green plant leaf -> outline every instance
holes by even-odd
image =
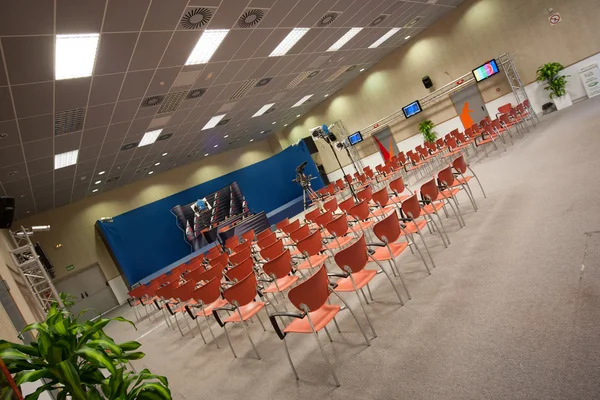
[[[90,362],[103,365],[107,369],[113,374],[117,372],[112,360],[105,354],[105,353],[95,349],[85,346],[76,351],[75,353],[80,356],[84,359]]]
[[[128,341],[117,345],[124,351],[130,351],[137,350],[140,346],[141,348],[141,343],[140,343],[136,341]]]
[[[166,387],[159,383],[153,382],[149,382],[143,384],[135,389],[131,394],[135,397],[132,398],[138,399],[142,392],[147,392],[145,391],[153,392],[162,397],[157,397],[162,400],[167,399],[172,399],[171,395],[170,390]]]
[[[0,357],[6,362],[4,363],[8,363],[12,361],[30,361],[31,357],[30,356],[19,351],[13,348],[8,348],[0,351]]]
[[[38,346],[41,356],[48,361],[49,364],[54,365],[59,363],[63,361],[62,356],[62,352],[61,348],[54,345],[52,337],[48,334],[44,332],[40,332],[38,339]]]
[[[85,393],[81,387],[81,381],[77,370],[73,364],[70,360],[66,360],[56,365],[56,375],[61,378],[73,400],[86,400],[86,396]]]
[[[105,381],[105,377],[100,370],[94,367],[91,368],[94,368],[87,371],[81,372],[80,370],[80,376],[82,383],[90,385],[95,385],[100,384],[104,379]]]
[[[95,348],[99,347],[104,349],[106,350],[110,350],[111,353],[119,356],[123,353],[122,349],[111,340],[101,339],[97,340],[91,340],[87,342],[87,346]]]
[[[12,348],[30,356],[39,357],[40,353],[36,342],[36,346],[30,345],[25,345],[9,342],[4,340],[0,340],[0,351],[7,348]]]
[[[26,371],[22,371],[16,374],[14,378],[16,384],[19,386],[25,383],[31,382],[35,382],[41,379],[41,378],[54,379],[54,376],[50,370],[45,368],[38,370]]]
[[[147,369],[143,369],[138,375],[138,377],[134,386],[134,388],[138,386],[144,380],[156,379],[160,381],[163,385],[168,387],[168,381],[166,377],[158,375],[153,374]]]
[[[53,383],[48,383],[41,386],[34,392],[26,396],[25,395],[25,400],[38,400],[39,396],[43,393],[53,388]]]
[[[141,352],[133,352],[131,353],[126,353],[119,357],[118,356],[119,359],[128,360],[138,360],[144,357],[145,355],[145,353]]]
[[[35,322],[26,326],[22,331],[21,333],[25,333],[32,330],[36,330],[40,332],[44,332],[48,334],[50,334],[50,332],[46,324],[44,323]]]

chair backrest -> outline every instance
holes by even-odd
[[[455,134],[455,138],[462,143],[465,143],[467,140],[464,133],[460,132],[458,132]]]
[[[396,241],[400,237],[402,233],[399,222],[398,216],[396,210],[394,212],[382,220],[376,223],[373,227],[373,231],[378,238],[385,243],[392,243]]]
[[[486,126],[490,124],[490,123],[489,119],[485,118],[482,120],[481,120],[479,124],[480,126],[485,128]]]
[[[317,206],[317,208],[305,214],[305,220],[309,221],[314,223],[317,216],[318,217],[321,213],[320,207],[319,209]]]
[[[192,299],[192,293],[195,287],[195,282],[189,281],[184,284],[172,290],[172,298],[177,299],[182,302],[186,302]]]
[[[250,257],[251,257],[252,253],[250,247],[242,249],[240,252],[237,252],[229,256],[229,261],[232,265],[236,266],[237,265],[241,262]]]
[[[413,163],[418,164],[421,160],[420,156],[414,153],[410,153],[412,154],[409,154],[410,159]]]
[[[200,254],[192,258],[188,261],[188,264],[201,264],[204,260],[205,257],[203,253]]]
[[[424,198],[425,199],[429,201],[436,201],[438,198],[439,194],[439,190],[436,183],[434,179],[433,178],[423,184],[420,189],[421,193]]]
[[[290,290],[288,294],[288,297],[291,303],[298,309],[302,311],[314,311],[319,309],[326,303],[330,293],[329,284],[326,267],[322,266],[310,277]]]
[[[503,105],[499,107],[498,108],[498,112],[502,114],[509,113],[512,108],[512,104],[510,103],[508,103]]]
[[[459,129],[456,129],[452,130],[450,133],[449,131],[449,135],[455,137],[455,136],[459,131]]]
[[[458,173],[462,174],[466,173],[467,169],[467,165],[464,159],[464,156],[461,154],[460,156],[456,158],[453,162],[453,167]]]
[[[384,186],[382,189],[374,193],[373,194],[372,199],[377,205],[381,207],[385,207],[389,202],[389,197],[388,192],[386,187]]]
[[[143,297],[146,291],[147,287],[146,285],[142,284],[140,285],[128,292],[129,297],[136,299],[139,298]]]
[[[185,280],[188,281],[192,281],[197,282],[201,280],[200,278],[206,271],[206,269],[201,266],[197,268],[193,270],[192,270],[185,275]],[[220,267],[220,263],[219,265],[211,268],[212,269],[217,268],[215,267]]]
[[[257,282],[255,274],[252,272],[242,278],[235,284],[224,291],[223,296],[229,303],[238,306],[243,306],[253,301],[257,293]]]
[[[362,221],[368,219],[370,215],[369,208],[368,204],[366,200],[362,200],[364,201],[361,201],[351,208],[348,212],[351,216],[357,219]]]
[[[309,235],[310,233],[310,229],[308,224],[305,224],[296,230],[290,233],[290,239],[294,242],[298,242],[298,241],[303,239]]]
[[[249,241],[247,242],[252,242],[255,238],[255,234],[254,229],[252,229],[242,234],[241,237],[244,242]]]
[[[429,154],[428,150],[422,147],[418,149],[419,154],[422,158],[426,158],[430,155]]]
[[[290,223],[289,218],[285,218],[285,219],[279,222],[275,225],[277,229],[279,229],[281,230],[282,228]],[[260,232],[264,234],[265,231],[268,231],[266,230],[262,232]]]
[[[371,179],[375,178],[374,177],[374,172],[370,169],[365,168],[364,172],[367,177]]]
[[[249,250],[251,250],[252,244],[252,242],[248,241],[246,241],[239,244],[231,250],[235,253],[243,252],[244,251],[248,249]]]
[[[233,236],[229,238],[228,238],[225,243],[225,247],[229,249],[233,249],[234,248],[240,244],[239,237],[237,236]]]
[[[211,259],[216,257],[223,252],[222,251],[221,247],[218,244],[210,248],[206,254],[206,258],[210,260]]]
[[[389,186],[392,191],[397,195],[403,193],[405,189],[405,185],[402,177],[400,177],[391,181],[390,180]]]
[[[296,230],[300,227],[301,223],[299,219],[297,219],[291,222],[287,225],[283,227],[282,226],[282,231],[288,235],[292,232]]]
[[[333,213],[337,211],[338,206],[337,199],[338,198],[334,197],[333,198],[329,200],[323,204],[324,209]]]
[[[366,187],[366,188],[356,193],[357,196],[360,201],[364,201],[368,202],[372,199],[373,191],[372,193],[372,188],[369,186]]]
[[[262,249],[261,249],[260,253],[261,257],[265,260],[270,260],[274,258],[280,254],[284,251],[284,247],[283,240],[279,239],[274,243],[273,244]]]
[[[267,228],[256,235],[256,240],[258,241],[267,237],[274,233],[270,228]],[[281,227],[287,225],[286,223],[285,225],[281,225]],[[287,219],[283,221],[287,221],[289,224],[289,220],[288,222]],[[277,228],[281,230],[281,228],[279,227]]]
[[[346,213],[348,213],[349,209],[353,207],[355,203],[354,200],[354,198],[352,196],[347,199],[343,201],[339,204],[339,209]]]
[[[202,281],[206,282],[218,277],[219,281],[223,278],[223,271],[225,270],[225,266],[218,264],[209,269],[206,270],[201,273],[195,275],[193,280],[197,283]],[[190,276],[190,280],[192,280]]]
[[[157,289],[155,293],[156,295],[157,296],[163,299],[169,299],[173,298],[173,290],[178,287],[179,283],[178,281],[174,281],[164,286]]]
[[[452,137],[448,137],[446,140],[446,143],[450,149],[456,149],[457,147],[457,143],[456,138]]]
[[[421,208],[416,194],[414,194],[408,198],[402,203],[401,208],[404,213],[408,218],[415,219],[419,217],[421,213]]]
[[[502,129],[502,125],[500,121],[498,119],[494,119],[491,123],[492,128],[494,128],[496,130],[500,130]]]
[[[334,259],[336,263],[343,271],[353,273],[360,272],[368,264],[368,259],[366,243],[363,234],[356,241],[344,249],[334,255]]]
[[[326,211],[326,212],[320,215],[316,218],[315,223],[321,227],[323,227],[333,220],[333,213],[330,211]]]
[[[348,184],[352,184],[353,179],[351,175],[347,174],[344,177],[344,179]]]
[[[225,265],[227,265],[229,261],[229,257],[228,253],[223,253],[216,257],[214,258],[209,261],[210,266],[214,266],[218,264]]]
[[[204,304],[204,305],[208,305],[214,302],[220,298],[221,294],[220,290],[221,280],[220,278],[215,277],[203,285],[193,290],[191,294],[191,298]]]
[[[152,281],[158,283],[159,286],[161,286],[172,281],[174,277],[170,275],[164,274],[161,275]]]
[[[516,119],[514,120],[518,120],[519,116],[517,110],[514,109],[510,111],[509,114],[510,117]]]
[[[333,234],[338,237],[344,236],[349,230],[347,218],[346,214],[342,214],[334,219],[325,226],[325,228],[329,233]]]
[[[343,180],[341,178],[335,181],[335,183],[336,187],[340,190],[344,190],[345,189],[345,185]]]
[[[443,185],[450,187],[455,183],[455,179],[452,170],[452,166],[448,166],[440,171],[438,174],[438,181]]]
[[[358,174],[356,177],[358,181],[362,184],[366,184],[367,178],[365,174]]]
[[[240,280],[249,274],[254,272],[254,262],[252,258],[248,258],[241,262],[236,266],[226,271],[225,274],[229,279],[233,281]]]
[[[263,249],[271,245],[277,241],[277,237],[274,231],[269,235],[261,239],[257,242],[257,246],[261,249]]]
[[[289,249],[287,249],[277,256],[273,258],[263,265],[263,270],[267,275],[272,276],[278,279],[282,278],[290,274],[291,270],[291,261],[292,261]]]
[[[312,256],[318,254],[323,248],[321,231],[318,230],[296,243],[298,249],[301,253],[305,255]]]

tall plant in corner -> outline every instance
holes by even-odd
[[[423,136],[425,142],[434,143],[437,137],[436,134],[437,133],[433,131],[434,126],[435,126],[433,122],[430,120],[427,120],[423,121],[419,124],[418,128],[420,132]]]
[[[38,322],[28,325],[22,332],[37,331],[37,340],[28,345],[18,344],[0,340],[0,355],[18,386],[28,382],[35,382],[44,378],[46,382],[33,393],[25,397],[26,400],[36,400],[44,391],[57,390],[59,400],[70,398],[74,400],[97,400],[101,399],[120,400],[150,400],[154,399],[171,400],[171,395],[166,377],[151,374],[146,368],[138,373],[127,370],[128,361],[143,358],[145,353],[135,351],[142,345],[134,341],[118,344],[103,332],[103,328],[111,321],[127,322],[135,326],[132,322],[120,317],[109,319],[99,319],[94,322],[88,321],[81,324],[69,311],[59,309],[57,304],[52,304],[44,322]],[[12,395],[12,389],[2,394],[8,396]]]
[[[540,83],[547,83],[543,90],[549,91],[549,98],[551,99],[564,97],[567,93],[566,88],[568,80],[567,79],[571,75],[559,75],[562,70],[564,70],[564,66],[556,61],[551,63],[548,63],[538,68],[537,72],[536,81]]]

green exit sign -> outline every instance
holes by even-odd
[[[75,268],[74,265],[70,265],[66,267],[66,271],[71,271]]]

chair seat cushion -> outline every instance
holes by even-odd
[[[219,298],[219,299],[212,303],[204,307],[204,314],[201,309],[194,315],[199,316],[203,316],[207,317],[211,315],[213,310],[216,308],[222,307],[228,304],[229,303],[225,300],[221,298]]]
[[[342,308],[338,305],[325,304],[317,310],[310,312],[309,315],[316,331],[323,329],[327,324],[333,320],[333,319]],[[293,319],[291,323],[284,329],[284,333],[313,333],[307,317],[306,316],[301,319]]]
[[[284,277],[283,278],[277,279],[277,285],[273,283],[262,292],[266,293],[276,293],[285,290],[291,286],[299,279],[298,276],[290,275]]]
[[[440,192],[441,198],[447,197],[448,198],[453,197],[461,190],[456,188],[452,188],[450,189],[446,189]]]
[[[363,287],[369,283],[378,272],[375,270],[364,269],[360,271],[352,274],[357,290]],[[355,291],[352,281],[349,276],[346,278],[341,278],[336,282],[337,286],[334,290],[337,292],[346,292]]]
[[[328,255],[324,254],[318,254],[310,257],[306,260],[297,266],[296,265],[296,269],[301,270],[320,267],[322,265],[326,262],[329,257]]]
[[[422,210],[426,212],[427,213],[432,214],[439,210],[443,208],[443,203],[440,201],[436,202],[430,203],[422,207]]]
[[[224,320],[225,323],[246,321],[247,320],[256,314],[265,306],[265,302],[254,302],[254,301],[238,308],[242,316],[241,320],[238,311],[233,311],[231,315]]]
[[[352,241],[352,236],[344,236],[333,240],[325,246],[326,249],[331,250],[341,248]]]
[[[392,253],[390,256],[390,252],[387,247],[377,247],[372,257],[379,261],[385,261],[389,260],[394,259],[402,253],[408,246],[408,242],[399,242],[393,243],[388,244],[389,247]]]
[[[421,219],[417,221],[404,222],[405,226],[403,230],[408,234],[412,234],[422,230],[427,224],[427,220]],[[418,231],[417,229],[418,226]]]

